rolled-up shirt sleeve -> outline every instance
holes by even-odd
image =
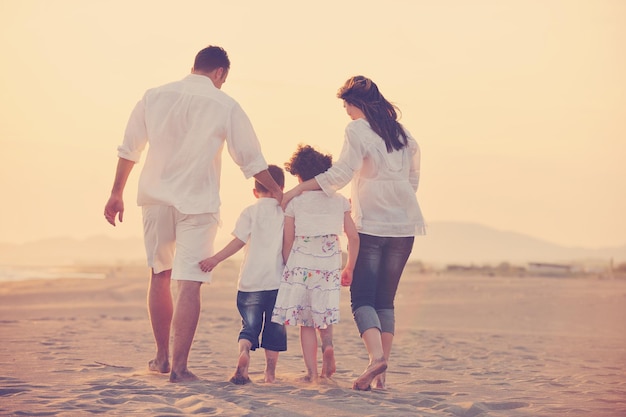
[[[409,149],[411,153],[411,162],[409,174],[409,180],[414,191],[417,191],[419,185],[420,173],[420,166],[421,152],[419,146],[415,140],[411,140],[410,143]]]
[[[331,195],[348,184],[352,179],[357,171],[362,167],[364,155],[363,145],[358,139],[356,132],[349,125],[346,129],[344,143],[338,160],[325,172],[316,176],[315,178],[323,191],[328,195]]]
[[[238,165],[244,174],[245,178],[249,178],[262,171],[268,168],[267,163],[263,156],[260,144],[252,125],[248,117],[240,106],[237,103],[231,110],[226,141],[229,153],[234,162]]]
[[[141,154],[145,148],[148,140],[147,130],[145,120],[145,105],[144,98],[137,103],[130,116],[127,124],[122,144],[117,149],[118,153],[118,157],[132,161],[136,163],[140,160]]]

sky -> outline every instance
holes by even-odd
[[[282,166],[301,142],[338,156],[348,118],[335,92],[349,76],[364,75],[374,79],[384,96],[400,108],[403,124],[419,142],[422,154],[420,187],[417,195],[427,222],[469,222],[528,235],[561,245],[594,248],[626,244],[626,2],[617,0],[339,1],[179,1],[174,3],[139,0],[0,0],[0,45],[4,62],[0,69],[0,243],[23,243],[55,237],[87,238],[96,234],[122,238],[141,236],[141,213],[135,202],[140,165],[133,170],[125,192],[126,210],[123,223],[114,228],[104,221],[103,210],[112,185],[117,155],[129,114],[146,89],[182,78],[189,73],[196,52],[210,44],[225,47],[231,59],[231,71],[222,89],[240,103],[252,121],[267,161]],[[252,180],[246,180],[225,152],[222,182],[222,236],[229,236],[239,211],[254,201]],[[297,182],[288,174],[287,189]]]

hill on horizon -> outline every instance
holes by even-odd
[[[427,235],[416,237],[411,259],[427,264],[496,264],[504,262],[515,264],[525,264],[531,262],[570,263],[602,263],[607,264],[612,261],[616,264],[626,262],[626,245],[596,249],[562,246],[519,233],[501,231],[479,224],[447,222],[435,222],[428,226]],[[0,264],[20,266],[29,265],[69,265],[145,263],[144,247],[141,237],[119,239],[106,236],[93,236],[85,239],[78,239],[61,237],[47,239],[21,244],[0,243]],[[221,248],[231,238],[227,236],[216,242],[216,248]]]

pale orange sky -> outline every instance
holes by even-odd
[[[187,75],[197,51],[210,43],[225,47],[233,64],[224,90],[241,103],[253,122],[268,162],[281,165],[302,141],[338,156],[348,118],[334,93],[349,76],[360,74],[372,77],[387,98],[402,109],[402,121],[422,147],[422,175],[418,197],[427,222],[456,221],[480,223],[500,230],[515,231],[563,245],[593,247],[626,244],[626,24],[626,2],[618,0],[506,1],[345,1],[291,2],[138,1],[0,0],[0,45],[4,61],[0,73],[0,186],[4,193],[0,209],[0,242],[22,243],[43,238],[63,236],[82,238],[97,234],[120,237],[141,236],[141,217],[135,202],[139,166],[127,186],[125,223],[113,229],[101,215],[112,183],[119,145],[130,110],[146,89]],[[251,180],[247,182],[224,154],[222,235],[228,235],[241,208],[253,202]]]

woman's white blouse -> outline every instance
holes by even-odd
[[[408,136],[408,146],[398,151],[387,152],[384,140],[373,131],[366,119],[357,119],[348,124],[345,131],[345,140],[339,158],[328,171],[315,177],[325,194],[331,195],[352,181],[351,193],[352,215],[359,232],[376,236],[397,237],[420,235],[426,234],[424,220],[415,194],[419,185],[420,163],[420,149],[414,138],[405,130]]]

